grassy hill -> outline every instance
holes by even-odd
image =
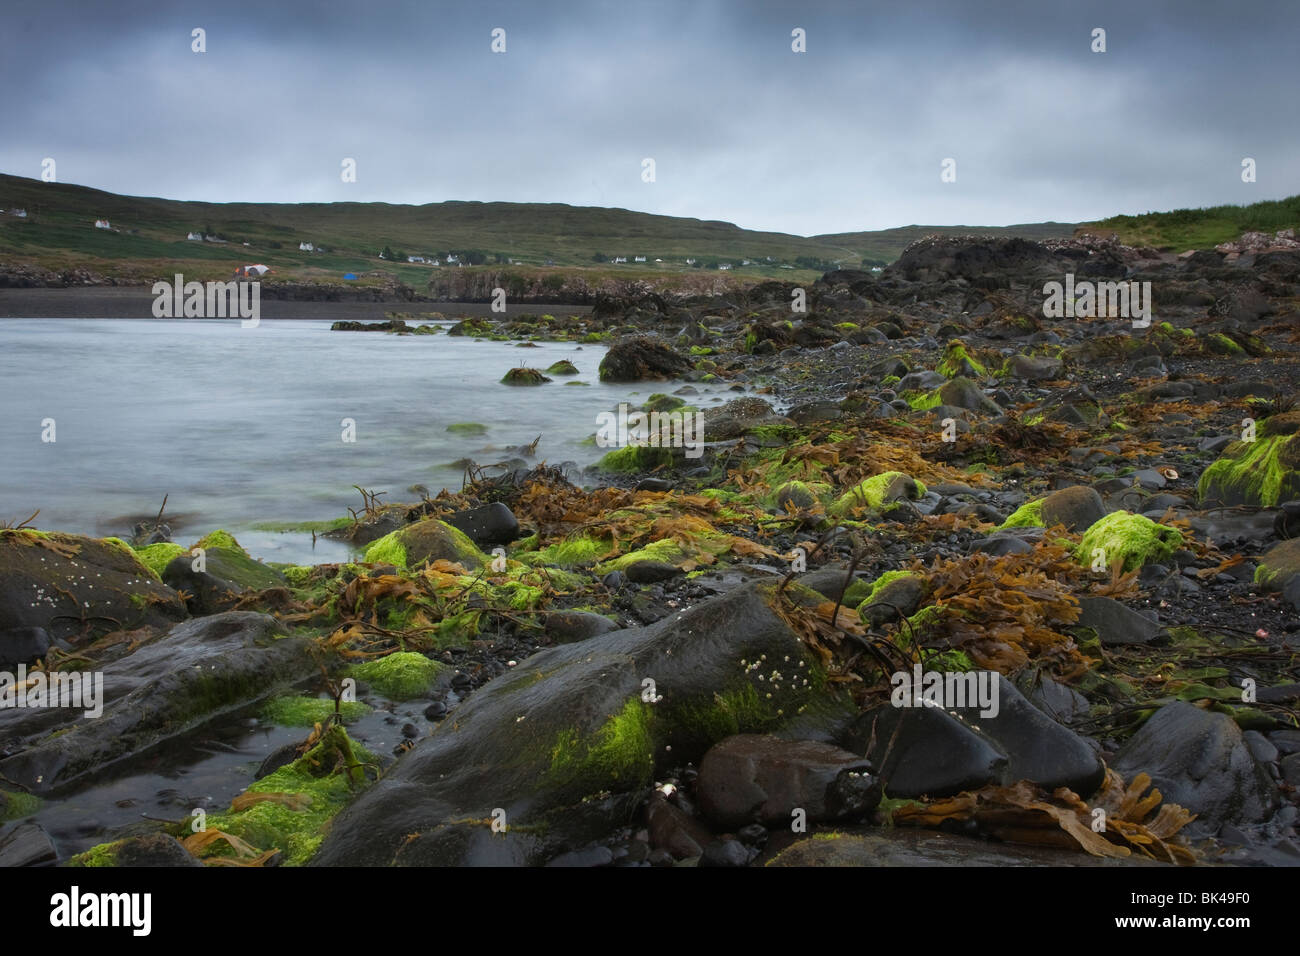
[[[860,259],[879,265],[885,265],[895,260],[910,243],[931,234],[955,235],[977,234],[1033,239],[1062,238],[1072,236],[1076,227],[1072,224],[1047,222],[1043,223],[1011,225],[1002,227],[913,225],[874,231],[818,235],[810,238],[815,241],[851,250]]]
[[[385,247],[404,255],[444,256],[451,251],[499,264],[596,266],[595,255],[628,257],[626,271],[685,270],[690,257],[700,265],[722,261],[757,278],[819,273],[838,264],[857,267],[861,260],[852,249],[799,236],[746,230],[729,223],[653,215],[626,210],[551,204],[448,202],[417,206],[380,203],[205,203],[122,196],[80,186],[0,175],[0,209],[27,208],[27,220],[0,215],[0,261],[29,263],[52,269],[80,267],[109,274],[149,279],[182,268],[201,280],[205,273],[226,277],[241,262],[264,262],[280,273],[305,278],[384,268],[418,287],[425,283],[433,267],[383,262],[378,255]],[[186,241],[190,231],[225,237],[228,244]],[[302,240],[327,249],[324,253],[299,252]],[[108,218],[116,231],[94,229],[97,218]],[[647,257],[644,266],[631,261],[638,255]]]
[[[0,265],[22,264],[58,271],[81,268],[118,278],[149,281],[180,271],[197,280],[228,277],[239,264],[261,262],[271,266],[277,280],[341,282],[342,273],[383,270],[421,292],[444,267],[405,263],[406,254],[445,257],[449,251],[486,265],[534,267],[594,276],[615,275],[662,282],[671,274],[720,275],[703,266],[730,262],[727,284],[777,278],[806,281],[831,268],[891,263],[910,242],[930,233],[1017,236],[1034,239],[1070,236],[1077,231],[1116,232],[1123,241],[1172,249],[1207,248],[1248,231],[1300,226],[1300,196],[1273,202],[1125,216],[1078,225],[1049,222],[998,227],[913,225],[882,230],[805,237],[743,229],[731,223],[655,215],[622,209],[529,203],[444,202],[417,206],[382,203],[203,203],[118,195],[82,186],[0,175],[0,209],[26,208],[28,218],[0,215]],[[224,243],[187,241],[189,231],[227,239]],[[628,264],[601,263],[597,257],[627,256]],[[93,228],[98,217],[111,220],[113,231]],[[378,258],[385,246],[401,256],[395,261]],[[325,251],[298,251],[304,240]]]
[[[1168,251],[1180,252],[1191,249],[1206,249],[1237,238],[1245,231],[1275,232],[1287,228],[1300,228],[1300,195],[1274,201],[1264,201],[1248,205],[1230,205],[1149,213],[1135,216],[1118,216],[1078,226],[1078,231],[1096,234],[1116,233],[1122,242],[1132,245],[1148,245]]]
[[[337,281],[343,273],[383,269],[421,290],[438,269],[404,262],[406,254],[445,257],[450,250],[493,265],[550,267],[649,278],[669,272],[710,271],[701,267],[716,263],[731,263],[729,281],[771,278],[810,280],[829,268],[890,263],[914,239],[931,232],[985,232],[1032,237],[1069,235],[1073,227],[1054,223],[990,228],[910,226],[888,230],[807,237],[743,229],[731,223],[655,215],[620,209],[547,204],[447,202],[416,206],[381,203],[203,203],[118,195],[82,186],[0,175],[0,209],[27,208],[28,219],[0,216],[0,263],[24,263],[58,271],[79,267],[112,276],[146,281],[180,271],[199,280],[227,277],[239,263],[264,262],[282,279]],[[228,243],[186,241],[191,231],[225,238]],[[628,264],[597,263],[596,256],[626,256]],[[378,254],[386,247],[402,255],[398,262],[381,260]],[[98,230],[92,225],[97,218],[110,219],[115,231]],[[303,240],[327,251],[299,252]]]

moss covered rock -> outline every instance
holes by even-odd
[[[185,552],[183,547],[172,542],[161,542],[141,547],[136,549],[137,558],[161,580],[162,573],[168,564],[175,558]]]
[[[1075,552],[1077,560],[1091,567],[1099,558],[1106,567],[1112,566],[1117,560],[1121,561],[1123,570],[1128,572],[1146,564],[1167,560],[1183,543],[1182,533],[1178,529],[1157,523],[1143,516],[1123,511],[1117,511],[1106,516],[1088,528]]]
[[[372,543],[366,550],[363,560],[371,564],[390,564],[400,569],[412,569],[427,562],[445,560],[458,563],[470,570],[478,570],[489,560],[463,532],[436,518],[427,518],[390,533]]]
[[[539,385],[553,381],[537,369],[524,367],[510,369],[501,380],[502,384],[517,386]]]
[[[1254,442],[1240,441],[1228,445],[1221,456],[1200,477],[1197,488],[1203,506],[1239,505],[1272,507],[1300,496],[1300,412],[1287,412],[1269,417],[1260,424]]]
[[[282,573],[252,558],[227,531],[217,530],[203,537],[187,551],[181,551],[166,564],[162,573],[163,582],[188,594],[187,604],[193,614],[209,614],[229,609],[243,592],[286,586],[287,580]]]
[[[26,793],[0,789],[0,823],[18,819],[35,813],[41,802],[39,798]]]
[[[332,818],[369,784],[380,768],[376,757],[348,737],[345,730],[337,724],[328,728],[315,745],[298,759],[254,783],[232,803],[232,810],[208,815],[207,826],[235,836],[261,851],[277,849],[284,853],[284,865],[295,866],[307,863],[320,845]],[[212,843],[208,856],[234,856],[227,843]]]
[[[368,684],[377,692],[391,699],[401,701],[419,698],[427,694],[445,667],[421,654],[413,652],[398,652],[355,665],[349,669],[350,675]]]
[[[866,479],[835,501],[829,510],[836,514],[845,514],[856,508],[867,508],[878,510],[888,503],[903,499],[918,500],[926,494],[926,488],[924,484],[899,471],[890,471]]]
[[[1290,581],[1300,575],[1300,538],[1295,538],[1281,542],[1272,548],[1261,557],[1255,576],[1255,582],[1264,589],[1270,591],[1280,591],[1287,587]]]
[[[608,452],[596,463],[595,468],[600,471],[615,473],[633,474],[671,465],[673,461],[673,452],[671,448],[633,445],[628,445]]]
[[[936,371],[950,379],[960,376],[971,378],[983,377],[987,375],[987,369],[969,354],[964,344],[959,340],[953,339],[947,346],[941,360],[936,367]]]

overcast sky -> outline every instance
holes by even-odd
[[[490,4],[472,0],[213,3],[7,1],[0,22],[0,171],[39,178],[44,157],[56,159],[58,180],[129,194],[215,201],[526,201],[615,206],[806,235],[916,224],[996,225],[1281,198],[1300,191],[1300,83],[1296,73],[1300,2],[1225,3],[1220,0],[1025,2],[764,3],[573,0]],[[1256,159],[1258,182],[1241,182],[1242,157]],[[1095,27],[1106,29],[1106,53],[1090,51]],[[941,182],[943,159],[956,159],[956,182]],[[206,53],[191,52],[195,27],[206,29]],[[341,182],[341,162],[357,162],[357,182]],[[505,29],[506,53],[493,53],[491,30]],[[791,51],[794,28],[805,29],[807,53]],[[642,182],[642,160],[655,160],[655,182]]]

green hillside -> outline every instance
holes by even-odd
[[[627,257],[627,271],[683,270],[727,263],[758,278],[816,273],[840,265],[858,267],[860,259],[852,249],[799,236],[746,230],[729,223],[653,215],[626,210],[551,204],[447,202],[417,206],[380,203],[202,203],[117,195],[85,187],[0,175],[0,209],[26,208],[28,219],[0,216],[0,261],[24,262],[54,269],[81,267],[108,274],[147,278],[181,267],[201,278],[204,271],[223,276],[243,262],[264,262],[280,274],[307,277],[383,267],[415,285],[424,285],[433,267],[405,264],[406,255],[446,256],[449,250],[472,262],[543,266],[596,266],[604,258]],[[191,230],[227,239],[227,245],[186,240]],[[399,268],[378,258],[385,247],[402,256]],[[324,253],[299,252],[300,241],[326,248]],[[94,229],[97,218],[108,218],[115,231]],[[646,264],[635,264],[635,256],[646,256]]]
[[[1180,252],[1191,249],[1207,249],[1237,238],[1245,231],[1273,232],[1290,228],[1300,229],[1300,195],[1274,201],[1264,201],[1248,205],[1231,205],[1148,213],[1135,216],[1117,216],[1091,223],[1080,224],[1079,230],[1096,234],[1113,232],[1126,244],[1151,246],[1168,251]]]

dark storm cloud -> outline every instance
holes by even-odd
[[[1300,191],[1299,122],[1293,67],[1300,6],[1283,2],[1236,7],[1215,3],[1038,3],[801,4],[683,3],[44,3],[12,7],[0,33],[0,79],[7,93],[0,170],[36,177],[43,157],[57,159],[59,179],[127,193],[205,200],[430,202],[451,199],[547,201],[616,206],[807,234],[921,223],[1003,224],[1281,197]],[[1247,155],[1259,161],[1259,183],[1240,182],[1240,161]],[[358,160],[358,183],[343,184],[338,173],[345,156]],[[1089,52],[1092,28],[1107,29],[1107,53]],[[492,28],[507,29],[507,53],[490,52]],[[208,53],[190,52],[193,27],[206,29]],[[792,28],[806,29],[808,53],[791,53]],[[957,182],[940,182],[940,162],[957,160]],[[656,159],[657,182],[641,182],[642,158]]]

